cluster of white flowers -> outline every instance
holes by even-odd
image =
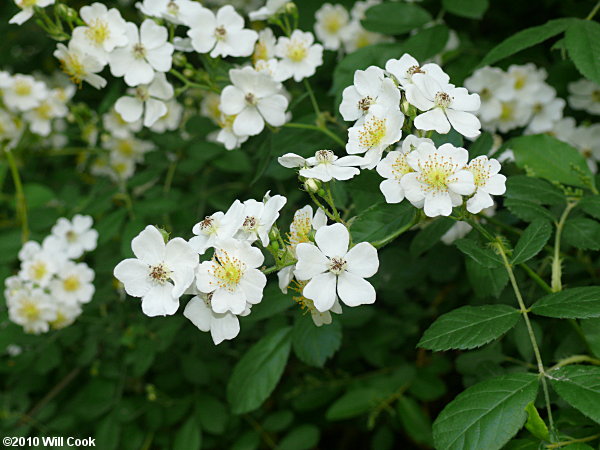
[[[349,249],[349,231],[340,223],[328,226],[324,211],[319,211],[313,216],[312,208],[308,206],[296,212],[286,244],[275,223],[287,199],[279,195],[271,196],[267,193],[263,200],[235,201],[226,212],[217,212],[196,224],[192,229],[194,236],[188,241],[178,237],[168,240],[163,232],[153,226],[149,226],[131,241],[135,258],[124,260],[115,267],[114,274],[129,295],[142,298],[142,311],[149,316],[173,315],[178,310],[180,297],[185,294],[194,295],[183,312],[201,331],[210,332],[215,344],[235,338],[240,330],[239,317],[250,314],[252,306],[261,302],[267,278],[261,269],[265,259],[261,249],[268,250],[284,269],[279,272],[280,286],[285,293],[295,275],[300,294],[299,302],[310,310],[316,325],[332,322],[329,311],[342,312],[337,297],[349,306],[375,302],[375,290],[363,279],[374,275],[378,267],[377,252],[369,243],[361,243]],[[205,255],[210,258],[199,261]]]
[[[69,85],[52,87],[47,83],[30,75],[18,74],[11,75],[7,72],[0,72],[0,141],[16,142],[26,127],[33,133],[45,137],[49,136],[59,121],[63,121],[69,112],[67,104],[75,92],[75,88]]]
[[[360,21],[364,19],[366,11],[370,7],[381,3],[381,0],[368,0],[355,2],[350,12],[341,4],[336,4],[324,3],[316,13],[315,17],[316,21],[314,29],[317,37],[323,44],[324,48],[328,50],[338,50],[342,49],[348,53],[352,52],[358,49],[377,43],[391,41],[391,38],[382,34],[368,31],[363,28]]]
[[[568,84],[568,89],[570,94],[568,98],[568,102],[570,107],[575,110],[582,110],[594,115],[600,115],[600,85],[586,79],[582,79]]]
[[[38,7],[43,8],[54,4],[56,0],[14,0],[16,6],[22,10],[12,17],[8,23],[20,25],[26,22],[33,16],[34,12],[34,7]]]
[[[60,218],[52,229],[52,234],[46,237],[41,245],[35,241],[26,242],[19,253],[21,267],[18,275],[8,277],[5,282],[5,295],[10,320],[24,328],[25,332],[36,334],[44,333],[50,330],[63,328],[73,323],[82,311],[82,305],[91,301],[95,290],[93,283],[95,273],[85,262],[76,262],[86,252],[96,249],[98,233],[92,228],[93,222],[90,216],[75,215],[71,221],[65,218]]]
[[[549,133],[558,139],[569,144],[578,149],[585,158],[592,173],[597,173],[600,160],[600,123],[586,124],[577,125],[575,119],[571,117],[565,117],[557,122]]]
[[[482,122],[482,127],[485,131],[506,133],[515,129],[525,127],[525,133],[532,134],[547,132],[553,130],[555,126],[563,117],[563,110],[566,103],[563,99],[557,97],[555,89],[546,83],[547,72],[531,63],[523,65],[511,65],[506,71],[493,67],[484,67],[474,72],[472,76],[465,80],[465,86],[472,91],[479,93],[481,104],[478,115]]]

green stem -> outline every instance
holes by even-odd
[[[370,243],[377,249],[381,248],[390,243],[404,233],[409,230],[420,221],[420,216],[416,215],[410,222],[397,230],[393,233],[380,240]]]
[[[527,264],[523,263],[518,265],[520,266],[519,267],[523,268],[530,278],[536,282],[546,293],[552,293],[553,291],[551,287],[534,271],[527,265]]]
[[[323,210],[330,219],[337,222],[338,221],[334,215],[318,200],[314,194],[315,193],[308,192],[311,198],[316,205]]]
[[[26,200],[21,179],[17,165],[11,150],[3,149],[9,165],[15,189],[15,198],[17,215],[21,224],[21,238],[23,243],[27,242],[29,237],[29,230]]]
[[[550,368],[550,371],[554,370],[567,365],[580,363],[583,362],[587,362],[594,365],[600,365],[600,359],[593,358],[587,355],[573,355],[573,356],[560,360],[557,364]]]
[[[599,1],[588,15],[585,20],[592,20],[596,14],[600,9],[600,1]]]
[[[340,215],[338,210],[337,210],[329,184],[330,183],[327,183],[326,188],[326,197],[324,197],[326,201],[332,209],[337,222],[344,223],[344,222]]]
[[[192,87],[204,90],[208,90],[209,91],[213,90],[210,86],[201,84],[200,83],[196,83],[189,80],[181,73],[175,69],[171,69],[169,73],[173,75],[185,84],[186,87]]]
[[[554,432],[554,426],[550,402],[548,388],[546,378],[546,374],[540,352],[532,326],[528,314],[528,310],[524,302],[510,263],[509,262],[503,245],[500,241],[496,241],[496,246],[502,259],[507,272],[521,311],[527,327],[529,337],[533,348],[544,393],[550,429]]]
[[[556,225],[556,229],[554,251],[552,262],[552,273],[551,286],[553,292],[558,292],[562,290],[562,262],[560,255],[561,235],[566,221],[571,210],[577,205],[578,201],[568,201],[567,205],[561,216],[559,221]]]
[[[321,132],[329,137],[341,146],[344,147],[346,146],[346,142],[345,142],[337,135],[325,127],[321,127],[316,125],[299,123],[294,123],[290,122],[283,125],[284,127],[291,128],[306,129]]]
[[[294,265],[297,261],[295,260],[290,262],[289,262],[279,267],[276,265],[268,268],[262,269],[263,274],[267,275],[283,269],[284,268]]]
[[[321,112],[317,101],[313,90],[308,80],[309,79],[304,79],[304,84],[308,93],[314,110],[317,117],[317,120],[319,120],[321,116]]]
[[[549,449],[558,448],[562,447],[576,443],[582,443],[592,441],[600,438],[600,434],[596,434],[596,435],[589,436],[584,438],[574,439],[567,441],[563,441],[556,443],[547,445],[546,448]]]

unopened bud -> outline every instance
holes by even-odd
[[[65,20],[69,21],[73,21],[78,19],[78,14],[76,10],[70,7],[63,3],[58,3],[55,7],[56,13],[57,11],[58,16]]]
[[[285,6],[285,13],[290,14],[292,15],[297,14],[297,7],[295,3],[293,2],[288,2]]]
[[[280,235],[279,231],[277,227],[273,227],[269,232],[269,238],[272,244],[275,244],[277,240],[278,240]]]
[[[194,74],[194,71],[190,69],[186,69],[183,71],[183,75],[187,78],[192,78]]]
[[[324,197],[326,194],[325,190],[321,188],[322,189],[319,189],[317,193],[320,197]]]
[[[167,244],[170,238],[170,233],[164,229],[158,226],[156,226],[156,227],[161,234],[166,245],[166,242]]]
[[[187,62],[187,58],[186,57],[183,53],[179,52],[175,52],[173,56],[173,64],[178,67],[186,66]]]
[[[318,192],[321,188],[321,183],[319,180],[312,178],[308,178],[304,183],[304,189],[308,192],[313,194]]]

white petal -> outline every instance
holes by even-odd
[[[163,262],[165,253],[165,245],[163,236],[154,226],[148,225],[141,233],[132,240],[131,246],[135,256],[146,264],[153,265]]]
[[[264,128],[264,120],[256,108],[252,107],[246,107],[236,118],[233,125],[233,129],[234,133],[240,136],[253,136],[261,133]]]
[[[444,113],[440,108],[434,108],[421,114],[414,119],[414,124],[417,129],[424,130],[434,130],[441,134],[445,134],[449,132],[451,128],[448,119]]]
[[[187,304],[184,310],[183,315],[187,318],[197,327],[202,331],[206,332],[210,331],[211,327],[212,310],[208,307],[203,299],[195,295]]]
[[[156,285],[146,293],[142,299],[142,309],[143,313],[150,317],[173,315],[177,310],[179,306],[179,302],[178,298],[174,298],[171,294],[173,286],[168,283],[161,285]]]
[[[246,300],[248,303],[255,304],[259,303],[262,299],[263,295],[263,291],[266,284],[266,277],[260,270],[254,269],[248,269],[240,281],[240,289],[243,290],[246,295]]]
[[[404,190],[402,187],[400,182],[395,180],[390,179],[386,179],[380,183],[380,189],[383,194],[385,198],[386,202],[392,204],[401,202],[405,198]]]
[[[364,304],[371,304],[375,302],[376,296],[375,290],[371,284],[359,276],[346,271],[339,276],[338,281],[337,291],[341,301],[345,304],[352,307]]]
[[[244,310],[246,306],[246,295],[239,289],[230,293],[227,289],[218,289],[214,291],[211,302],[213,311],[217,313],[225,313],[228,311],[234,314],[241,314]]]
[[[481,124],[478,118],[472,113],[450,109],[446,109],[446,113],[453,128],[465,137],[472,138],[478,137],[480,133]]]
[[[167,114],[168,110],[166,104],[162,101],[151,98],[146,102],[146,108],[143,123],[145,127],[150,127],[155,124],[157,120]]]
[[[316,308],[321,312],[328,311],[334,304],[336,297],[336,285],[337,277],[332,273],[328,272],[316,276],[303,288],[303,296],[313,301]]]
[[[216,346],[225,340],[230,340],[234,338],[239,334],[240,328],[239,319],[233,314],[227,313],[225,314],[216,314],[212,321],[210,330],[213,341]]]
[[[367,242],[361,242],[355,246],[346,254],[345,259],[347,263],[347,271],[364,278],[368,278],[374,275],[378,271],[379,264],[377,251],[374,246]]]
[[[149,291],[152,286],[149,277],[149,269],[148,265],[137,259],[132,258],[121,261],[114,269],[114,275],[119,281],[123,283],[127,294],[134,297],[142,297]]]
[[[349,233],[346,227],[339,223],[338,223],[320,228],[315,234],[315,242],[324,255],[331,257],[338,257],[343,256],[347,253],[349,244]]]
[[[307,243],[300,243],[296,248],[296,253],[298,260],[294,274],[298,280],[308,280],[328,270],[328,260],[326,257],[315,245]]]
[[[277,127],[281,126],[285,123],[286,117],[285,112],[289,101],[282,95],[275,95],[259,100],[257,106],[258,110],[268,124]]]
[[[135,122],[140,119],[143,113],[143,102],[136,98],[128,96],[124,96],[119,98],[115,104],[115,110],[120,114],[124,121],[131,123]]]

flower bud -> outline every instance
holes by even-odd
[[[184,66],[187,64],[187,60],[186,55],[180,52],[175,52],[173,56],[173,65],[180,67]]]
[[[156,227],[161,234],[166,245],[166,242],[167,244],[170,238],[170,233],[164,229],[158,226],[156,226]]]
[[[296,4],[293,2],[288,2],[285,6],[285,13],[288,14],[294,15],[298,12]]]
[[[194,75],[194,71],[191,69],[188,68],[183,71],[183,75],[188,79],[193,77]]]
[[[56,4],[55,9],[59,17],[60,17],[64,20],[69,21],[73,21],[77,20],[79,16],[76,10],[70,7],[63,3],[60,3]]]
[[[269,232],[269,238],[271,243],[274,244],[278,240],[280,235],[279,231],[277,227],[272,227],[270,231]]]
[[[304,189],[308,192],[313,194],[318,192],[321,187],[321,181],[313,178],[308,178],[304,183]]]

